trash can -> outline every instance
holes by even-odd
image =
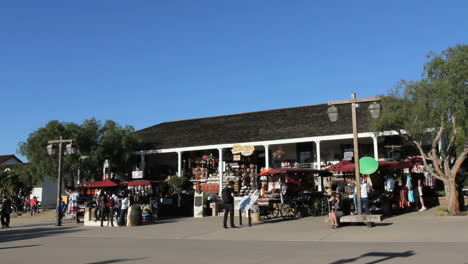
[[[129,221],[128,226],[136,226],[141,225],[141,212],[142,214],[141,207],[138,205],[132,205],[130,208],[128,223]]]
[[[392,210],[392,201],[389,199],[383,199],[381,203],[381,207],[383,215],[389,217],[390,215],[391,217],[393,213]]]

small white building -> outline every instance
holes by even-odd
[[[50,181],[46,175],[43,182],[35,186],[34,187],[31,194],[31,197],[36,196],[41,203],[43,208],[54,208],[56,204],[57,190],[57,184]],[[23,162],[13,154],[11,155],[0,155],[0,168],[3,170],[9,170],[18,165],[23,165],[28,164]]]

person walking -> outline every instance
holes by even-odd
[[[34,197],[35,205],[36,205],[35,208],[35,214],[39,214],[40,213],[39,208],[40,201],[38,201],[38,197]]]
[[[64,202],[62,198],[60,198],[59,209],[58,207],[59,217],[59,222],[61,226],[62,220],[63,219],[67,206],[65,202]]]
[[[361,192],[360,197],[361,195],[362,206],[364,210],[364,213],[368,215],[370,211],[369,210],[369,205],[368,192],[368,188],[367,179],[364,178],[362,181],[361,188]]]
[[[1,219],[2,229],[9,228],[10,220],[10,214],[12,213],[11,200],[6,196],[4,196],[2,200]]]
[[[118,213],[119,209],[119,201],[118,197],[114,194],[113,193],[108,202],[108,206],[110,211],[109,216],[110,223],[112,227],[114,227],[114,223],[113,223],[115,211],[116,212]],[[109,226],[109,223],[108,224]]]
[[[103,227],[104,220],[108,214],[108,201],[106,193],[103,192],[100,197],[99,201],[100,205],[100,213],[101,223],[101,227]]]
[[[30,212],[31,209],[30,202],[31,199],[29,195],[25,198],[24,203],[24,212],[26,213]]]
[[[130,205],[130,201],[127,194],[124,194],[124,197],[121,204],[121,208],[119,220],[120,222],[120,226],[122,226],[126,225],[126,217],[128,209]]]
[[[30,210],[31,216],[35,214],[36,214],[37,200],[37,199],[34,195],[32,199],[30,199]]]
[[[224,212],[223,226],[224,228],[228,228],[227,226],[227,222],[228,214],[230,214],[230,224],[231,228],[237,228],[234,224],[234,191],[233,187],[234,183],[233,181],[229,181],[228,185],[222,190],[222,199],[225,207]]]
[[[418,192],[419,198],[421,205],[421,209],[418,211],[423,211],[427,210],[427,207],[425,205],[423,193],[423,181],[422,177],[418,177],[417,184],[418,182]]]

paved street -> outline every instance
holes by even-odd
[[[431,212],[413,213],[388,219],[374,229],[363,226],[348,226],[336,230],[328,229],[323,217],[315,218],[310,217],[291,221],[281,221],[246,227],[245,222],[242,228],[225,230],[221,228],[221,218],[213,217],[200,219],[186,218],[163,220],[157,224],[137,227],[114,228],[85,227],[69,222],[60,227],[53,226],[53,220],[45,218],[15,218],[12,223],[13,229],[0,231],[0,249],[1,263],[91,263],[257,263],[468,263],[468,217],[437,217]]]

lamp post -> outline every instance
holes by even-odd
[[[357,104],[363,102],[372,102],[369,107],[370,114],[374,119],[378,118],[380,114],[381,107],[379,103],[381,97],[372,97],[366,98],[356,99],[356,93],[352,93],[351,96],[352,99],[345,100],[331,101],[328,102],[329,107],[327,112],[331,122],[337,122],[339,114],[338,109],[335,105],[342,104],[351,104],[352,116],[353,138],[353,142],[354,154],[353,154],[355,166],[355,172],[357,204],[357,209],[358,215],[362,215],[361,204],[361,199],[360,176],[358,147],[357,123],[356,110]]]
[[[72,146],[73,140],[71,139],[63,139],[61,135],[59,140],[52,140],[48,141],[47,151],[49,155],[53,155],[55,154],[55,150],[53,146],[54,144],[58,144],[58,171],[57,190],[57,194],[56,217],[56,225],[61,227],[60,207],[62,188],[62,169],[63,149],[63,145],[64,143],[68,143],[65,148],[66,148],[67,154],[71,154],[75,153],[76,149]]]

